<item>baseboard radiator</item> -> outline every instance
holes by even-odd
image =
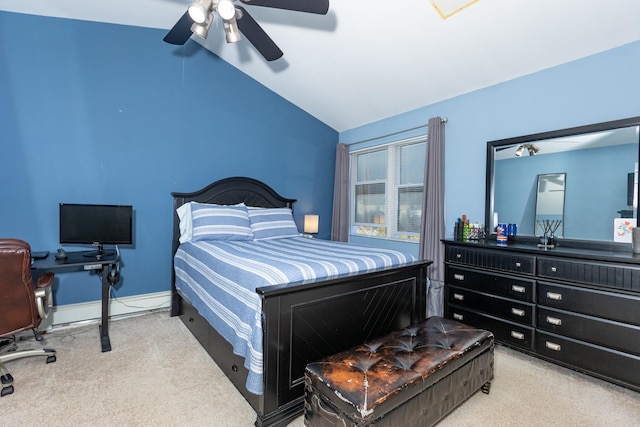
[[[41,331],[91,322],[99,322],[101,317],[101,300],[57,306],[54,307],[48,318],[43,321],[40,327]],[[122,317],[154,311],[169,309],[171,302],[171,291],[160,292],[124,297],[111,298],[109,304],[109,318]]]

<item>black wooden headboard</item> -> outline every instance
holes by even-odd
[[[240,203],[244,203],[248,206],[263,207],[267,208],[274,207],[288,207],[292,209],[296,199],[289,199],[281,196],[269,186],[262,182],[252,178],[244,177],[229,177],[212,183],[198,191],[187,193],[171,192],[174,199],[173,211],[172,258],[172,292],[175,293],[175,277],[173,269],[173,257],[179,245],[179,220],[176,212],[177,208],[188,202],[194,201],[202,203],[207,203],[223,205],[234,205]]]

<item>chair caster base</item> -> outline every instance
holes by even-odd
[[[46,362],[47,364],[56,362],[56,360],[57,360],[55,355],[51,355],[46,358]]]
[[[0,376],[0,380],[1,384],[5,385],[10,384],[13,382],[13,378],[11,374],[9,373],[8,372],[7,374]]]
[[[0,393],[0,397],[3,397],[7,395],[13,394],[14,390],[14,389],[13,385],[9,385],[11,386],[3,387]]]

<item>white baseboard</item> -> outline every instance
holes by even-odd
[[[93,321],[100,321],[102,310],[101,300],[83,303],[71,304],[53,307],[52,311],[47,318],[42,323],[39,329],[44,330],[65,325],[82,322]],[[134,296],[111,298],[109,302],[109,317],[132,314],[154,310],[162,309],[170,307],[171,297],[171,291],[164,291],[155,293],[143,294]]]

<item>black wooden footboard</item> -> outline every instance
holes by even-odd
[[[429,261],[419,261],[412,265],[310,284],[257,289],[263,298],[264,394],[260,396],[249,393],[245,387],[247,373],[241,357],[233,355],[231,347],[187,302],[183,300],[181,317],[186,325],[255,410],[257,414],[256,426],[270,426],[285,425],[303,412],[303,393],[304,369],[307,363],[354,346],[376,337],[425,319],[426,310],[426,278]]]

